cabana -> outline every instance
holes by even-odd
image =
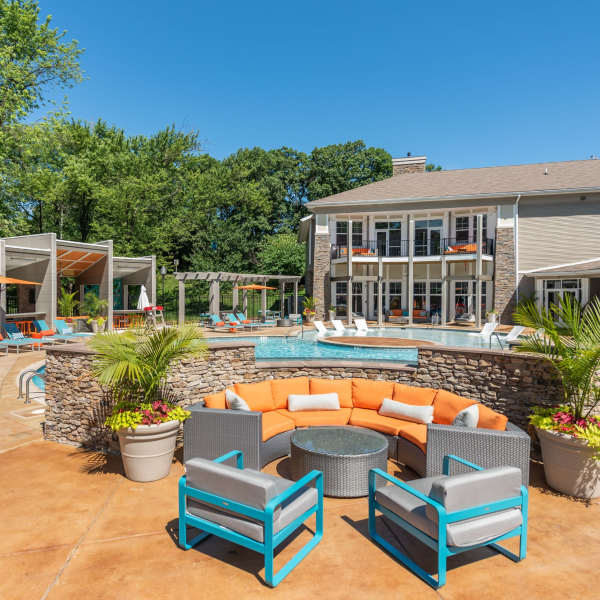
[[[239,306],[239,293],[238,286],[246,282],[262,282],[261,297],[261,309],[264,316],[267,306],[267,294],[266,281],[275,280],[279,281],[280,303],[284,307],[285,287],[288,282],[293,285],[293,312],[298,313],[298,292],[299,276],[230,273],[222,272],[176,272],[175,277],[178,281],[178,323],[182,326],[185,322],[185,283],[191,281],[207,281],[209,285],[209,313],[218,314],[220,310],[220,283],[225,282],[233,282],[232,299],[233,307]],[[247,296],[247,290],[242,290],[242,312],[247,312],[248,305]]]
[[[86,291],[95,290],[100,298],[108,301],[107,327],[126,326],[127,320],[138,311],[130,309],[128,301],[130,287],[146,285],[151,303],[156,303],[156,264],[154,256],[132,258],[114,256],[112,240],[88,243],[58,239],[55,233],[45,233],[0,239],[0,276],[7,276],[41,283],[37,286],[18,285],[16,298],[11,298],[9,307],[5,285],[0,287],[0,325],[7,320],[17,322],[26,332],[34,319],[44,319],[51,324],[57,316],[57,302],[61,286],[60,280],[63,276],[75,279],[75,289],[79,290],[82,300]]]

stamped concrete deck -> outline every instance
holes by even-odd
[[[367,539],[367,499],[325,499],[325,534],[321,543],[274,591],[263,584],[260,555],[213,537],[186,553],[177,546],[177,480],[184,470],[177,460],[168,478],[148,484],[132,483],[123,477],[120,459],[39,440],[0,454],[0,521],[4,527],[0,544],[0,599],[79,599],[248,598],[348,598],[491,599],[504,598],[577,599],[597,597],[597,570],[600,557],[600,504],[574,501],[551,492],[544,486],[539,466],[533,465],[530,510],[529,555],[520,565],[488,550],[470,552],[450,561],[447,586],[435,592]],[[384,522],[378,523],[383,534],[401,544],[427,569],[433,564],[430,552]],[[276,564],[296,551],[309,537],[304,531],[282,550]],[[267,466],[268,471],[287,475],[287,458]],[[412,476],[390,461],[388,471],[407,479]]]

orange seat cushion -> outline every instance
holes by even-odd
[[[305,377],[295,377],[284,379],[279,379],[271,380],[272,395],[275,406],[277,409],[281,408],[283,409],[287,408],[288,398],[289,394],[294,394],[309,395],[309,382],[308,377],[304,376]]]
[[[347,425],[349,420],[352,409],[348,408],[341,408],[337,410],[291,411],[284,409],[279,409],[277,412],[290,419],[292,419],[296,427],[321,426],[338,426]]]
[[[311,378],[310,381],[310,394],[316,394],[337,393],[338,395],[340,406],[342,408],[353,408],[352,395],[352,379],[333,379]]]
[[[394,383],[394,389],[393,400],[407,404],[418,406],[432,406],[437,390],[431,388],[410,386],[399,383]]]
[[[263,442],[283,432],[293,430],[295,426],[294,422],[277,411],[270,411],[262,414],[262,440]]]
[[[479,415],[478,428],[483,428],[505,431],[508,420],[508,417],[497,412],[484,405],[480,404],[478,405],[479,411]]]
[[[206,408],[217,409],[226,409],[225,391],[223,391],[208,395],[203,399]]]
[[[427,425],[421,423],[417,423],[400,420],[401,426],[398,435],[419,447],[426,454],[427,434]]]
[[[352,387],[353,407],[378,410],[382,403],[384,398],[392,399],[394,388],[394,382],[390,381],[381,381],[358,378],[352,378]]]
[[[477,403],[476,400],[465,398],[453,393],[443,390],[439,390],[436,395],[433,404],[434,410],[433,423],[440,424],[451,425],[454,419],[459,412],[467,407]]]
[[[271,381],[267,380],[262,382],[254,383],[236,383],[234,387],[235,391],[240,397],[244,399],[251,411],[267,412],[275,409],[271,388]]]

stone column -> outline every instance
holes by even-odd
[[[123,309],[128,311],[129,307],[129,284],[123,284]]]
[[[211,280],[209,284],[209,313],[219,316],[220,311],[220,284],[219,280]]]
[[[280,301],[280,308],[281,318],[283,319],[285,316],[285,281],[280,281],[279,285]]]
[[[185,322],[185,284],[184,280],[178,280],[178,322],[179,326],[183,326]]]
[[[331,248],[329,230],[327,223],[327,215],[315,215],[315,223],[313,231],[313,277],[311,289],[315,301],[316,319],[325,319],[326,309],[330,306],[331,284]]]
[[[238,307],[239,299],[239,291],[237,288],[238,284],[237,280],[233,282],[232,291],[232,310],[238,310],[239,312],[239,305]]]
[[[502,218],[500,210],[496,226],[494,266],[494,308],[498,314],[498,322],[504,324],[513,324],[512,316],[516,307],[516,266],[515,251],[514,218]],[[512,213],[513,207],[498,207],[503,210],[508,208]]]

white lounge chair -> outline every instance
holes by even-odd
[[[369,330],[366,320],[363,318],[356,318],[354,320],[357,332],[357,335],[365,335]]]
[[[341,320],[337,319],[335,319],[331,321],[331,322],[336,332],[337,333],[343,335],[346,331],[346,329],[343,324]]]
[[[483,337],[490,337],[494,332],[497,326],[497,323],[493,323],[487,322],[482,329],[478,334],[479,335]]]
[[[318,337],[322,336],[327,334],[328,332],[327,328],[324,325],[322,321],[313,321],[313,323],[318,333],[317,332]]]
[[[515,342],[519,337],[525,328],[522,326],[514,326],[508,334],[504,336],[500,335],[498,332],[494,332],[493,335],[498,341],[502,349],[506,343],[507,344],[510,345],[511,342]]]

